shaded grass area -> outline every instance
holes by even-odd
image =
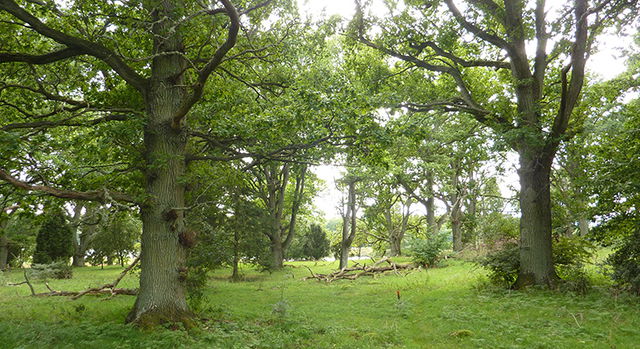
[[[270,274],[244,268],[245,281],[228,282],[229,270],[217,270],[212,276],[200,314],[204,319],[200,328],[190,331],[162,329],[145,333],[122,323],[135,298],[121,295],[106,301],[104,297],[87,296],[75,301],[62,297],[32,298],[26,286],[3,286],[7,282],[21,281],[20,271],[7,272],[0,280],[0,348],[361,348],[634,348],[640,341],[640,307],[637,297],[611,294],[605,287],[593,289],[585,295],[563,292],[532,289],[516,292],[489,287],[482,271],[465,262],[449,260],[440,268],[347,281],[343,280],[328,284],[302,278],[310,274],[303,264],[322,274],[338,267],[335,263],[292,262],[282,271]],[[110,267],[103,270],[96,268],[79,268],[74,270],[74,280],[53,280],[50,284],[56,290],[78,290],[112,281],[122,269]],[[131,275],[122,280],[121,287],[136,287],[136,275]],[[396,291],[400,291],[401,299],[397,300]]]

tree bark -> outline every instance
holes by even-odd
[[[74,214],[72,218],[73,235],[73,239],[74,253],[72,261],[72,266],[76,267],[80,267],[84,266],[84,255],[85,251],[81,249],[81,236],[80,223],[82,215],[83,204],[76,203],[74,210]]]
[[[387,222],[388,229],[390,233],[389,235],[390,249],[390,256],[402,256],[402,242],[408,228],[408,225],[411,212],[410,211],[413,201],[410,196],[402,205],[402,219],[399,227],[395,228],[392,221],[391,208],[387,211],[385,211],[385,218]]]
[[[472,167],[469,171],[468,177],[469,179],[469,188],[466,194],[468,199],[467,202],[466,212],[465,212],[464,216],[466,232],[465,236],[464,243],[471,244],[476,247],[477,243],[476,229],[477,223],[477,209],[478,191],[476,179],[474,178],[475,172]]]
[[[239,269],[240,253],[239,248],[240,240],[239,236],[238,229],[234,229],[233,252],[232,270],[232,274],[231,276],[232,280],[238,280],[240,275],[239,274]]]
[[[579,219],[579,228],[580,236],[584,236],[588,235],[589,231],[589,220],[585,217],[581,216]]]
[[[391,257],[400,256],[401,254],[401,241],[397,236],[393,235],[392,235],[390,239],[390,249],[389,256]]]
[[[348,201],[346,211],[343,217],[343,224],[341,246],[340,262],[339,269],[347,268],[350,249],[352,243],[355,237],[356,229],[355,200],[356,196],[355,189],[355,179],[350,179],[348,183]]]
[[[520,270],[514,287],[519,288],[530,285],[545,285],[554,288],[558,279],[553,262],[552,253],[550,185],[550,173],[553,156],[538,153],[533,150],[527,148],[520,150],[520,165],[519,174],[521,187],[520,194],[521,217],[520,222]]]
[[[282,243],[278,241],[279,242],[274,242],[272,241],[271,247],[272,263],[271,265],[273,269],[281,269],[283,268],[284,256],[284,252]]]
[[[145,182],[148,198],[141,210],[142,221],[140,290],[133,308],[127,318],[127,322],[134,322],[143,327],[151,327],[163,322],[176,322],[191,323],[191,314],[186,301],[184,279],[180,275],[185,272],[186,250],[179,242],[179,235],[185,228],[184,220],[185,190],[183,179],[185,172],[185,163],[187,132],[184,127],[175,127],[175,117],[180,111],[188,95],[185,87],[183,73],[187,65],[180,55],[172,54],[164,55],[158,54],[152,61],[152,70],[145,101],[147,121],[144,129],[145,159]],[[182,3],[161,2],[152,12],[153,21],[154,46],[158,52],[179,52],[183,50],[182,38],[176,30],[176,24]]]
[[[459,162],[460,161],[454,160],[455,162],[451,164],[453,170],[451,178],[452,191],[451,198],[451,203],[452,205],[450,218],[452,233],[453,250],[457,252],[462,250],[464,246],[462,238],[462,199],[463,199],[460,186],[460,174],[461,170]]]
[[[269,211],[271,223],[271,230],[265,234],[269,237],[271,244],[272,259],[271,268],[276,269],[283,268],[284,255],[293,240],[296,230],[297,216],[304,199],[305,182],[307,169],[306,165],[294,170],[295,178],[295,186],[292,199],[291,210],[287,224],[282,224],[285,217],[285,197],[292,169],[289,163],[284,163],[280,169],[277,163],[271,163],[262,168],[262,173],[265,177],[266,187],[264,192],[259,194]]]
[[[437,232],[435,213],[435,200],[433,194],[433,190],[434,182],[433,175],[430,170],[427,174],[427,188],[428,196],[424,204],[425,205],[427,221],[427,232],[429,235],[436,234]]]
[[[98,232],[98,219],[95,217],[97,213],[97,208],[90,205],[85,207],[86,211],[83,219],[97,220],[94,222],[85,222],[81,227],[81,231],[78,237],[79,240],[73,258],[73,265],[77,267],[81,267],[85,266],[86,252],[90,244],[95,237]]]
[[[462,229],[462,213],[460,205],[454,205],[451,214],[452,237],[453,245],[453,250],[457,252],[463,250],[464,246],[463,242]]]
[[[2,230],[4,230],[4,226],[0,226],[0,271],[6,270],[7,268],[8,256],[8,239],[5,232]]]
[[[74,254],[74,256],[72,258],[72,266],[77,267],[84,267],[85,265],[85,254],[83,253],[79,254]]]

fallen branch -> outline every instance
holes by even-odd
[[[328,274],[315,274],[311,269],[307,267],[311,274],[311,276],[305,278],[302,280],[314,279],[329,283],[339,279],[351,280],[355,280],[362,276],[374,276],[378,274],[383,274],[387,272],[392,271],[398,274],[398,270],[411,270],[417,267],[412,264],[403,264],[399,265],[390,261],[387,257],[370,265],[356,265],[349,268],[345,268]],[[387,263],[387,265],[382,265],[383,263]]]
[[[70,296],[74,299],[76,299],[82,295],[90,294],[93,295],[100,295],[105,294],[113,296],[114,295],[137,295],[138,291],[137,289],[114,289],[90,290],[86,290],[81,292],[73,291],[57,291],[53,290],[49,292],[46,292],[33,294],[33,296],[41,297],[50,296]]]
[[[13,283],[8,283],[7,286],[17,286],[21,285],[26,284],[28,283],[25,281],[21,281],[23,282]]]
[[[115,295],[117,285],[132,268],[139,262],[140,256],[137,256],[127,268],[123,270],[115,281],[109,284],[106,284],[100,287],[87,289],[88,290],[83,291],[72,297],[75,300],[87,294],[99,294],[103,291],[106,291],[106,289],[110,289],[111,295]],[[119,290],[124,290],[123,288]],[[127,294],[129,293],[124,293]]]
[[[25,283],[29,286],[32,296],[35,295],[35,292],[33,287],[28,278],[27,272],[25,269],[23,273],[25,279]]]
[[[27,284],[29,286],[32,296],[42,297],[49,296],[70,296],[74,300],[88,294],[95,295],[107,294],[112,297],[116,295],[137,295],[138,291],[137,289],[131,289],[115,288],[124,277],[139,261],[140,256],[137,256],[128,267],[121,272],[117,279],[112,282],[113,283],[106,284],[100,287],[92,288],[82,291],[59,291],[52,289],[47,282],[44,283],[49,292],[36,293],[28,277],[26,269],[24,272],[25,281],[20,283],[12,284],[15,285]]]

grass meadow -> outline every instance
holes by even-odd
[[[484,271],[465,261],[450,259],[437,268],[362,278],[354,281],[340,280],[328,283],[302,279],[310,274],[305,265],[320,274],[338,268],[335,262],[291,262],[281,272],[259,272],[249,267],[243,269],[244,281],[230,282],[230,270],[221,269],[212,274],[206,290],[206,298],[198,311],[200,326],[188,331],[177,328],[162,328],[152,331],[143,331],[122,323],[134,300],[133,296],[86,296],[78,300],[61,297],[31,297],[28,286],[7,286],[22,279],[22,271],[14,270],[0,275],[0,348],[323,348],[640,348],[640,298],[611,291],[603,277],[592,270],[595,286],[585,293],[577,293],[566,287],[556,291],[534,289],[511,291],[490,286]],[[56,290],[80,290],[112,281],[122,269],[116,266],[75,268],[72,280],[51,280],[49,285]],[[131,274],[121,282],[120,287],[137,287],[136,274]],[[36,283],[36,292],[46,292],[44,284]]]

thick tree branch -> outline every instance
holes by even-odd
[[[412,46],[420,51],[426,47],[430,48],[439,56],[450,59],[451,61],[464,67],[492,67],[498,69],[510,69],[511,67],[508,62],[488,60],[466,60],[451,53],[439,47],[435,42],[427,41],[417,46]]]
[[[101,190],[84,192],[59,189],[48,186],[31,184],[20,180],[12,176],[4,170],[0,168],[0,179],[14,186],[25,190],[41,192],[54,197],[69,199],[103,202],[102,203],[113,201],[113,200],[123,202],[134,204],[140,204],[131,197],[123,193]]]
[[[130,115],[113,114],[85,121],[72,121],[75,117],[85,113],[79,113],[77,114],[65,119],[53,121],[42,121],[8,124],[0,128],[3,131],[8,131],[18,129],[29,129],[40,128],[38,129],[61,127],[90,127],[99,124],[111,121],[124,121],[130,119]]]
[[[546,31],[545,6],[545,0],[537,0],[536,3],[535,15],[536,45],[536,52],[534,64],[534,71],[533,75],[534,81],[534,97],[536,100],[540,100],[543,94],[544,78],[547,65],[547,57],[546,50],[548,35]]]
[[[459,24],[464,28],[481,39],[490,43],[500,48],[510,51],[511,49],[510,45],[505,41],[497,36],[488,32],[473,24],[467,21],[466,19],[455,5],[452,0],[444,0],[449,10]]]
[[[226,40],[216,51],[212,57],[203,68],[199,71],[196,83],[193,86],[193,90],[190,96],[183,104],[173,118],[172,124],[172,128],[179,129],[182,121],[192,107],[201,97],[207,80],[211,74],[220,64],[228,52],[235,46],[240,26],[240,21],[238,12],[230,0],[220,0],[230,21],[228,32]]]
[[[126,81],[139,91],[144,94],[147,85],[147,81],[130,67],[114,52],[100,44],[66,34],[46,25],[39,19],[19,6],[13,0],[0,0],[0,9],[4,10],[19,19],[30,25],[31,28],[40,34],[68,47],[70,49],[82,52],[95,57],[103,61],[107,64]]]
[[[455,81],[460,93],[460,98],[448,103],[446,102],[434,102],[433,104],[423,105],[424,110],[436,107],[448,111],[446,108],[455,108],[452,110],[463,111],[469,113],[480,122],[485,124],[494,129],[509,130],[515,127],[506,119],[501,117],[487,118],[491,113],[476,102],[461,73],[458,69],[450,65],[435,65],[410,55],[404,54],[383,46],[376,44],[369,40],[364,35],[364,23],[362,9],[359,1],[356,1],[356,15],[355,19],[358,32],[358,40],[368,46],[416,66],[430,71],[447,74]],[[427,41],[424,45],[431,47],[436,53],[442,56],[453,60],[460,65],[479,66],[481,62],[485,66],[492,66],[498,68],[505,68],[506,64],[498,62],[483,61],[476,61],[476,65],[472,65],[471,61],[465,61],[443,50],[435,44],[430,45]],[[451,3],[454,12],[458,9]],[[506,41],[504,45],[506,48]]]
[[[48,64],[69,58],[77,56],[84,54],[81,50],[72,48],[66,48],[50,53],[39,55],[22,54],[14,53],[0,53],[0,63],[15,62],[20,62],[38,65]]]
[[[574,11],[576,26],[575,39],[571,55],[571,63],[562,72],[562,91],[560,107],[554,121],[545,150],[549,153],[554,151],[568,128],[569,121],[574,109],[578,102],[584,81],[584,74],[587,57],[588,27],[587,15],[588,13],[587,0],[575,0],[575,6]],[[567,82],[567,74],[570,68],[571,76],[570,82]]]

